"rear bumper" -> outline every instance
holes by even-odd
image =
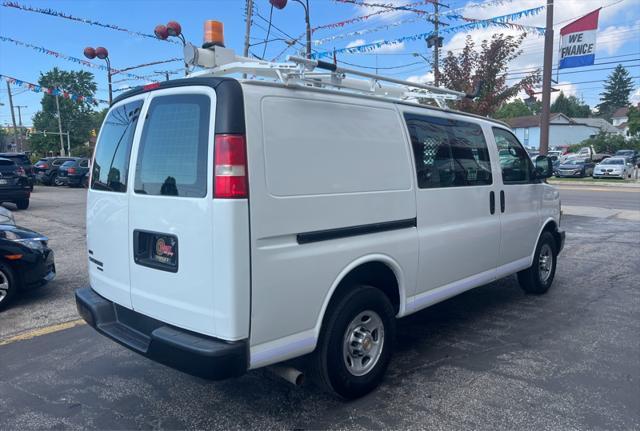
[[[0,187],[0,201],[10,201],[14,200],[29,199],[32,187],[29,184],[28,186],[24,186]]]
[[[89,287],[76,290],[75,295],[78,312],[87,323],[99,332],[126,347],[153,360],[189,374],[211,380],[219,380],[242,375],[248,370],[248,345],[246,341],[229,342],[171,326],[162,322],[118,305],[102,297]]]

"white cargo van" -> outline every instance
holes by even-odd
[[[396,320],[470,289],[516,273],[525,292],[544,294],[553,282],[557,256],[564,244],[558,192],[543,180],[552,174],[549,159],[539,156],[534,163],[506,125],[489,119],[428,106],[379,93],[382,87],[358,90],[350,84],[328,85],[344,78],[344,70],[321,62],[305,61],[303,67],[290,69],[285,82],[220,77],[220,65],[197,76],[142,87],[119,96],[111,106],[97,140],[87,204],[87,234],[90,286],[75,292],[79,312],[98,332],[151,359],[209,380],[234,377],[251,370],[302,356],[316,383],[348,399],[366,394],[380,382],[393,353]],[[330,71],[328,80],[311,73],[315,67]],[[206,50],[194,47],[202,62]]]

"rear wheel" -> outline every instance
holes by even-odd
[[[0,311],[6,308],[12,300],[15,295],[17,288],[14,281],[15,279],[12,272],[10,268],[4,265],[0,264]]]
[[[87,176],[85,176],[82,178],[81,185],[83,188],[88,188],[89,184],[89,180]]]
[[[334,303],[326,314],[318,345],[310,360],[310,374],[315,383],[325,390],[335,393],[344,398],[351,399],[361,397],[376,388],[382,380],[391,358],[394,347],[396,325],[394,309],[386,295],[378,289],[368,286],[355,286]]]
[[[23,199],[16,201],[16,205],[19,210],[23,210],[28,209],[29,205],[29,199]]]
[[[534,257],[533,263],[531,267],[518,273],[518,280],[520,285],[525,292],[533,294],[543,294],[547,292],[553,281],[555,273],[557,260],[557,248],[555,240],[553,236],[550,232],[546,231],[541,235]]]
[[[61,186],[63,185],[63,181],[59,178],[57,174],[54,174],[53,178],[52,176],[52,181],[53,185],[57,186]]]

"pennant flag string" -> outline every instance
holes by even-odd
[[[6,37],[0,35],[0,41],[13,43],[18,46],[30,48],[38,52],[67,60],[87,67],[101,70],[108,71],[107,67],[103,65],[94,63],[78,58],[70,56],[38,46]],[[123,75],[138,79],[147,79],[144,77],[126,72],[122,72]],[[112,75],[114,74],[121,73],[121,71],[117,69],[111,68]]]
[[[372,17],[395,11],[392,9],[386,9],[374,12],[370,14],[356,17],[342,21],[317,26],[311,29],[312,33],[318,30],[326,29],[330,29],[341,28],[348,25],[360,22],[367,20]],[[404,7],[413,7],[432,3],[432,0],[422,0],[418,1],[404,5]]]
[[[461,31],[465,31],[482,28],[486,28],[490,26],[496,26],[524,31],[532,31],[536,34],[544,36],[545,28],[517,24],[506,21],[527,15],[532,15],[531,11],[540,8],[535,8],[526,10],[488,19],[475,21],[464,24],[443,29],[438,34],[443,34]],[[350,54],[373,51],[383,46],[398,44],[407,41],[421,40],[433,34],[433,32],[426,32],[418,34],[407,36],[392,40],[383,40],[367,44],[321,52],[316,53],[312,53],[312,58],[320,58],[332,56],[335,53],[345,53]]]
[[[62,96],[63,98],[72,100],[78,102],[86,102],[95,106],[101,103],[109,104],[106,100],[98,99],[88,96],[77,95],[73,93],[57,87],[45,87],[5,75],[0,74],[0,78],[10,83],[10,84],[25,88],[33,92],[47,94],[55,96]]]
[[[315,40],[313,42],[315,46],[319,46],[329,42],[346,38],[359,36],[370,33],[386,30],[406,24],[417,22],[422,22],[421,18],[412,17],[376,27],[344,33]],[[516,13],[494,18],[498,22],[506,22],[519,19],[525,16],[530,16],[538,14],[545,9],[544,5],[539,7],[530,9],[524,11],[520,14]],[[473,22],[482,21],[482,20],[465,17],[457,14],[450,14],[450,18],[458,18],[468,22]]]
[[[130,35],[159,40],[155,35],[126,29],[112,24],[107,24],[92,20],[89,19],[76,17],[66,13],[47,8],[40,8],[23,5],[17,2],[11,1],[4,1],[2,4],[3,7],[19,9],[23,11],[42,14],[61,18],[86,24],[110,29],[128,33]],[[171,39],[166,39],[165,42],[175,43],[179,43],[178,41]]]

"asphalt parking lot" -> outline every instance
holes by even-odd
[[[606,212],[628,202],[640,202],[640,190],[612,196],[613,191],[592,191],[593,199],[584,201],[585,188],[577,197],[562,189],[563,202],[573,200],[574,210],[562,218],[568,237],[551,292],[540,297],[523,294],[513,277],[483,286],[400,321],[398,348],[383,386],[363,399],[347,403],[331,398],[309,385],[296,388],[265,371],[251,372],[238,379],[213,383],[191,377],[149,361],[117,345],[82,324],[59,331],[52,325],[77,319],[72,291],[88,283],[84,239],[84,190],[41,187],[34,193],[30,210],[15,213],[17,223],[47,234],[56,253],[58,277],[50,286],[24,296],[0,317],[0,428],[125,429],[141,428],[188,429],[246,429],[250,428],[345,429],[631,429],[640,429],[640,225],[633,217],[635,207]],[[585,203],[594,204],[593,211],[582,213]]]

